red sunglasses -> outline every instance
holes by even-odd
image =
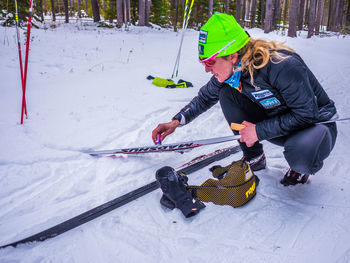
[[[215,59],[218,55],[221,52],[235,42],[235,40],[233,40],[230,42],[218,51],[212,55],[207,58],[199,58],[200,63],[206,66],[207,67],[211,67],[216,63]]]
[[[203,60],[204,61],[200,61],[201,64],[207,67],[211,67],[216,63],[215,59],[218,53],[216,53],[215,56],[212,56]]]

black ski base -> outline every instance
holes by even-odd
[[[18,241],[6,245],[0,246],[0,250],[10,246],[15,247],[21,244],[32,242],[43,241],[47,239],[55,237],[88,222],[113,210],[126,204],[159,188],[157,180],[152,182],[117,198],[90,210],[39,233]],[[190,174],[216,161],[220,160],[240,151],[240,146],[233,146],[220,150],[218,150],[212,153],[198,157],[180,167],[177,171],[184,174]]]

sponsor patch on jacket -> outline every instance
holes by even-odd
[[[206,44],[207,37],[208,33],[207,31],[200,30],[199,35],[199,42],[205,44]]]
[[[265,89],[263,90],[262,90],[251,92],[252,96],[257,100],[258,100],[272,96],[273,96],[273,94],[270,90],[266,89]]]
[[[273,97],[271,98],[265,99],[258,102],[266,109],[269,109],[274,108],[282,104],[280,102],[277,98]]]

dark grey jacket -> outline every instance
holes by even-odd
[[[268,117],[267,119],[256,124],[256,129],[259,140],[270,139],[288,134],[293,131],[307,126],[316,122],[328,120],[337,112],[334,103],[328,96],[316,78],[306,65],[299,55],[287,51],[283,51],[284,55],[288,55],[289,57],[278,63],[269,62],[266,66],[254,72],[254,85],[251,84],[251,80],[248,71],[243,71],[241,79],[242,89],[241,96],[246,96],[260,106],[261,110],[265,112]],[[227,83],[219,83],[213,75],[208,83],[201,88],[197,96],[175,116],[184,116],[181,123],[185,125],[207,110],[218,102],[220,89]]]

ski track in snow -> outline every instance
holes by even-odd
[[[159,123],[168,121],[197,94],[198,90],[210,77],[197,62],[196,51],[197,32],[190,30],[186,33],[180,65],[180,78],[193,82],[196,87],[187,89],[166,89],[153,86],[145,77],[150,75],[168,78],[175,60],[180,34],[165,30],[132,27],[130,31],[101,29],[77,23],[46,30],[33,29],[29,63],[27,99],[29,118],[23,126],[19,125],[21,97],[15,28],[0,28],[0,40],[9,39],[9,44],[0,43],[0,74],[2,81],[0,90],[0,245],[32,235],[155,180],[155,171],[165,165],[176,167],[198,156],[231,144],[213,145],[199,148],[184,154],[174,153],[145,155],[141,157],[94,158],[79,152],[88,149],[109,149],[152,145],[151,131]],[[350,139],[348,122],[338,123],[337,144],[321,171],[312,177],[309,184],[286,188],[278,183],[288,168],[282,149],[267,142],[263,142],[269,168],[257,173],[261,181],[255,199],[245,206],[236,209],[226,206],[217,206],[211,203],[196,217],[187,219],[177,210],[170,211],[158,205],[162,193],[158,190],[86,224],[45,242],[0,250],[0,263],[26,262],[254,262],[332,262],[341,263],[350,261],[350,228],[348,222],[350,215],[349,151]],[[350,98],[348,88],[350,68],[348,64],[350,37],[332,37],[307,39],[303,36],[292,39],[275,32],[265,35],[260,29],[249,30],[253,37],[284,41],[301,55],[335,102],[340,116],[349,117],[348,105]],[[232,135],[218,104],[201,116],[166,139],[165,143],[170,143],[221,136]],[[209,170],[205,168],[189,176],[191,184],[199,184],[211,176]],[[242,156],[238,153],[215,164],[224,165]]]

